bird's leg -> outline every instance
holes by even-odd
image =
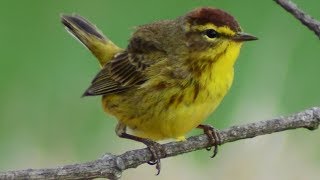
[[[218,152],[218,145],[222,144],[221,143],[221,139],[220,132],[216,129],[210,125],[205,125],[201,124],[197,126],[197,128],[202,129],[207,136],[208,136],[211,147],[207,147],[207,150],[210,151],[212,146],[213,148],[214,146],[213,155],[210,157],[213,158],[214,158]]]
[[[136,141],[140,142],[146,145],[149,149],[153,157],[153,160],[148,162],[149,165],[156,165],[157,172],[156,176],[160,174],[161,166],[160,158],[162,154],[166,154],[162,146],[158,143],[149,139],[145,138],[143,138],[126,133],[126,125],[123,124],[119,122],[117,125],[116,129],[116,133],[119,137]]]

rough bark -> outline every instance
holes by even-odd
[[[41,169],[30,169],[2,172],[0,172],[0,179],[85,179],[100,178],[119,179],[123,171],[130,168],[135,168],[142,164],[151,160],[152,156],[150,152],[147,148],[142,149],[132,150],[119,155],[106,154],[101,158],[86,163],[67,165],[55,168]],[[317,129],[320,123],[320,107],[315,107],[287,117],[281,117],[269,120],[255,122],[243,125],[235,126],[225,129],[221,131],[221,140],[222,144],[235,141],[273,133],[292,129],[303,128],[311,130]],[[188,138],[187,141],[179,142],[171,142],[163,145],[166,155],[162,153],[161,158],[172,157],[181,154],[203,149],[210,146],[208,139],[206,135],[201,135]]]

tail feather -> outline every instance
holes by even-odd
[[[99,61],[101,66],[102,66],[113,58],[115,54],[121,51],[122,50],[106,37],[103,34],[98,28],[82,17],[78,15],[63,15],[62,14],[61,19],[62,24],[66,27],[67,31],[69,32],[85,46],[96,56]]]

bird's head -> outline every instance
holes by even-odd
[[[213,8],[203,7],[205,8],[199,8],[192,11],[183,16],[183,26],[185,33],[187,46],[194,56],[212,59],[217,59],[214,57],[218,57],[222,54],[230,54],[234,56],[234,60],[237,57],[242,43],[246,41],[258,40],[255,36],[250,35],[243,32],[235,18],[226,12],[222,10]]]

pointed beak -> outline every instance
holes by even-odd
[[[254,36],[243,32],[241,32],[237,33],[234,37],[233,35],[232,40],[240,42],[247,41],[259,40],[258,39],[258,38]]]

